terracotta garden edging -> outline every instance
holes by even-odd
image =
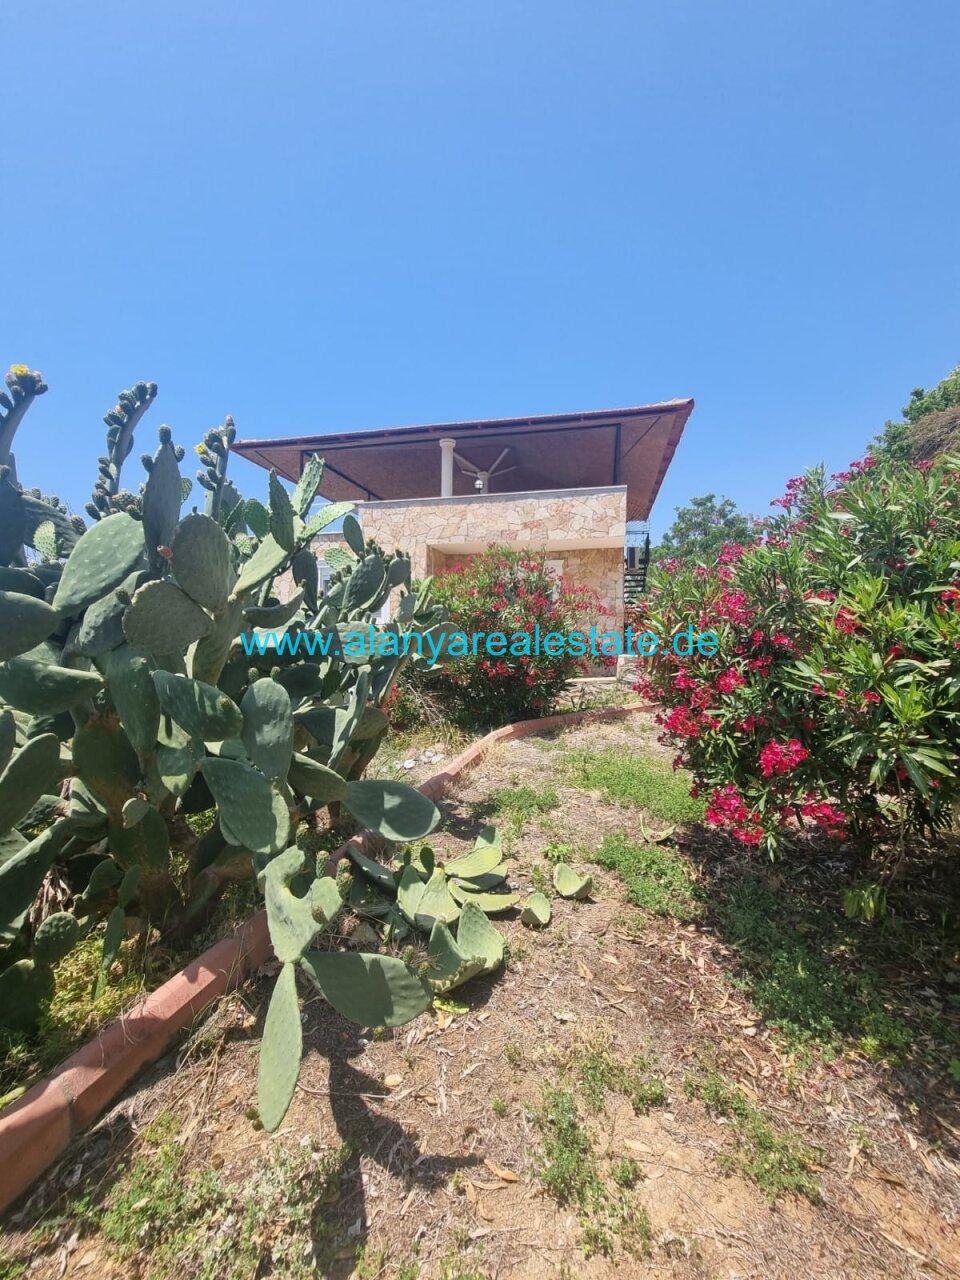
[[[106,1025],[97,1036],[63,1062],[46,1078],[0,1112],[0,1212],[5,1209],[54,1163],[80,1131],[87,1127],[143,1068],[155,1062],[215,999],[232,989],[270,957],[270,944],[265,912],[260,911],[232,935],[214,945],[126,1013]],[[507,725],[474,742],[441,772],[420,785],[419,791],[435,801],[496,743],[596,719],[615,718],[650,708],[650,704],[636,703],[621,707],[571,712]],[[333,856],[346,856],[347,844]],[[353,839],[362,845],[367,843],[364,835]]]

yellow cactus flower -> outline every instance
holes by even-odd
[[[28,375],[30,371],[28,365],[18,364],[10,365],[9,373],[18,378]]]

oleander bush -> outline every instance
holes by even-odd
[[[925,835],[948,827],[960,793],[957,764],[960,741],[960,457],[943,457],[915,465],[868,457],[828,480],[820,470],[790,480],[777,517],[765,522],[752,543],[727,545],[713,564],[667,561],[655,569],[641,624],[665,638],[692,627],[716,631],[720,643],[716,655],[677,655],[669,644],[645,664],[637,688],[657,701],[663,733],[678,746],[676,763],[690,769],[707,804],[708,822],[774,854],[795,831],[816,829],[832,837],[862,840],[892,871],[908,834]]]
[[[561,654],[536,653],[537,627],[542,640],[553,632],[565,637],[575,634],[589,634],[591,626],[601,625],[610,612],[591,588],[559,579],[546,564],[546,552],[494,546],[438,576],[433,582],[433,594],[455,628],[467,635],[501,633],[508,639],[521,635],[529,637],[529,646],[522,640],[512,641],[499,656],[481,649],[459,657],[453,651],[440,668],[419,680],[449,711],[453,718],[470,726],[486,728],[551,713],[570,679],[588,670],[591,658],[566,651]],[[601,655],[591,661],[608,666],[615,660]]]

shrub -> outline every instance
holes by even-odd
[[[876,840],[945,827],[960,791],[954,766],[960,741],[960,458],[910,466],[867,458],[827,481],[820,470],[789,481],[787,494],[772,505],[783,508],[750,545],[727,545],[713,565],[666,562],[654,574],[643,625],[668,638],[688,626],[716,631],[720,646],[714,656],[677,656],[667,643],[646,667],[637,687],[662,704],[658,718],[666,737],[680,745],[676,763],[690,768],[707,801],[707,821],[773,853],[783,840],[787,823]]]
[[[547,566],[545,551],[522,551],[494,546],[434,580],[433,593],[457,629],[466,633],[504,633],[508,639],[516,633],[526,633],[531,641],[529,654],[523,642],[514,642],[502,657],[490,656],[481,645],[475,655],[447,659],[442,669],[430,675],[430,685],[456,718],[483,728],[548,714],[571,678],[589,668],[588,659],[566,652],[558,657],[535,653],[536,628],[544,638],[552,632],[567,635],[588,632],[591,625],[610,613],[592,589],[559,580]],[[612,658],[597,659],[608,666]]]

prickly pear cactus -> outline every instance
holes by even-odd
[[[155,383],[138,382],[105,414],[106,436],[84,521],[54,497],[23,488],[15,467],[14,438],[33,402],[48,390],[40,374],[14,365],[0,394],[0,1024],[29,1029],[51,993],[56,965],[83,932],[106,927],[100,991],[124,934],[126,915],[182,936],[201,923],[228,879],[260,871],[278,956],[285,965],[267,1021],[261,1107],[277,1124],[289,1101],[299,1057],[299,1012],[290,966],[301,965],[334,1006],[357,1020],[390,1026],[424,1008],[432,988],[394,958],[310,951],[315,935],[341,906],[333,882],[300,869],[288,875],[298,829],[307,820],[314,829],[348,816],[388,841],[420,840],[438,823],[437,807],[410,787],[365,776],[390,725],[381,708],[406,662],[403,644],[379,646],[373,655],[256,649],[264,628],[290,640],[310,630],[336,637],[359,626],[396,637],[433,632],[444,624],[425,587],[411,593],[409,557],[365,540],[349,504],[317,504],[324,471],[320,458],[309,459],[293,492],[271,473],[268,504],[244,500],[228,473],[236,428],[231,418],[206,432],[197,450],[197,506],[187,507],[193,482],[180,473],[185,452],[163,425],[156,451],[141,456],[144,480],[124,488],[137,434],[158,393]],[[325,592],[320,592],[312,538],[339,519],[348,545]],[[72,911],[44,919],[35,901],[51,868],[72,894]],[[376,620],[390,593],[400,597],[391,623]],[[205,835],[196,837],[189,820],[206,812]],[[279,577],[295,582],[294,595],[280,599]],[[174,860],[185,860],[187,875],[173,875]]]

